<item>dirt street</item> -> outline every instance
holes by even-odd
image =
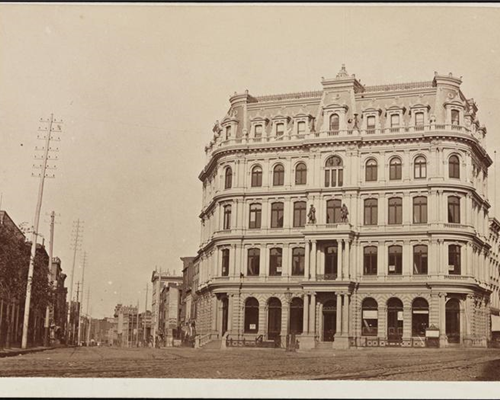
[[[356,349],[336,351],[321,351],[289,353],[281,350],[230,349],[225,351],[181,348],[163,349],[136,349],[104,347],[64,348],[0,359],[0,377],[130,377],[153,378],[200,378],[310,380],[414,380],[437,381],[467,381],[500,380],[500,349]]]

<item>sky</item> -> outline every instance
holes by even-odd
[[[151,303],[151,273],[156,268],[181,275],[182,264],[180,257],[196,255],[200,237],[201,183],[197,178],[205,163],[204,147],[211,139],[214,120],[222,120],[228,109],[230,94],[247,90],[254,96],[321,89],[321,77],[335,77],[342,64],[366,85],[432,80],[435,71],[463,76],[462,91],[478,103],[480,122],[488,127],[487,148],[492,158],[500,143],[495,127],[500,124],[500,98],[495,88],[500,87],[500,8],[493,5],[479,6],[448,5],[430,6],[243,5],[91,4],[0,4],[0,193],[2,205],[16,223],[33,222],[39,181],[31,176],[35,146],[42,144],[37,138],[40,117],[64,120],[54,179],[46,180],[39,232],[49,241],[49,212],[56,211],[54,255],[61,257],[63,270],[71,276],[73,253],[71,249],[73,221],[84,220],[83,242],[77,257],[74,282],[81,280],[83,250],[87,253],[84,296],[90,286],[90,313],[96,317],[112,316],[116,303],[137,304],[144,311],[147,284]],[[493,186],[497,182],[493,166],[490,171],[490,198],[495,205]]]

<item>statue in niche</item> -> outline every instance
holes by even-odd
[[[359,130],[358,123],[358,114],[355,113],[354,115],[353,122],[353,130]]]
[[[314,224],[316,223],[316,219],[315,215],[316,211],[314,206],[311,203],[310,209],[308,215],[308,222],[312,224]]]
[[[219,133],[223,130],[222,129],[220,125],[218,120],[217,119],[214,125],[213,130],[213,131],[216,135],[221,134]]]
[[[341,217],[341,222],[348,222],[348,216],[349,214],[347,206],[344,204],[343,203],[340,211]]]

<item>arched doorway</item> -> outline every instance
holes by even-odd
[[[325,302],[323,306],[323,341],[328,342],[333,342],[336,331],[336,318],[337,314],[336,309],[336,300],[332,299]]]
[[[403,305],[400,299],[396,298],[390,298],[387,303],[387,332],[389,341],[401,341],[403,334]]]
[[[290,333],[295,334],[301,334],[303,331],[303,299],[296,297],[292,299],[290,307]]]
[[[223,335],[227,332],[228,328],[228,315],[229,305],[228,298],[226,297],[222,299],[222,330],[221,335]]]
[[[417,337],[425,337],[426,329],[429,325],[429,307],[428,303],[425,299],[421,298],[417,298],[413,301],[412,308],[412,336]]]
[[[446,304],[446,334],[448,338],[448,343],[460,343],[460,303],[458,299],[450,299]]]
[[[281,333],[282,306],[281,301],[277,298],[274,297],[269,299],[268,306],[268,339],[273,340],[279,337]]]
[[[251,297],[246,300],[245,305],[244,333],[257,333],[258,331],[259,304],[257,299]]]

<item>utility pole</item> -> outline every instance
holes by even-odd
[[[70,317],[72,310],[73,295],[74,281],[74,273],[76,261],[76,257],[78,249],[81,244],[81,238],[83,227],[83,222],[78,219],[74,225],[74,236],[72,245],[74,250],[73,257],[72,271],[71,275],[70,286],[70,294],[68,302],[69,307],[68,308],[67,322],[68,328],[66,334],[68,339],[66,343],[69,343],[70,339],[74,337],[73,324],[70,324]]]
[[[49,265],[48,280],[50,284],[52,277],[52,270],[53,252],[54,232],[55,214],[54,210],[50,215],[51,219],[50,226],[50,230],[49,253]],[[49,332],[50,334],[50,321],[51,307],[51,303],[48,303],[46,309],[45,321],[44,328],[44,346],[48,346],[50,341]],[[51,291],[51,295],[53,294]],[[52,284],[51,287],[52,290]]]
[[[88,323],[87,338],[87,346],[90,346],[90,336],[91,332],[92,322],[91,312],[89,312],[90,293],[90,285],[89,285],[87,297],[87,313],[89,324]]]
[[[77,285],[76,300],[76,304],[78,307],[78,319],[79,317],[79,300],[80,286],[80,282],[77,282],[76,287]],[[72,343],[74,343],[74,338],[76,327],[76,315],[74,315],[73,320],[72,339]]]
[[[148,289],[149,285],[147,283],[146,285],[146,293],[145,306],[145,310],[144,317],[142,321],[143,329],[143,335],[144,345],[146,345],[147,344],[146,339],[147,341],[146,331],[146,327],[147,309],[148,293]]]
[[[54,169],[56,165],[48,165],[49,160],[56,160],[58,156],[50,156],[48,151],[58,151],[57,147],[53,150],[50,146],[51,141],[59,141],[60,137],[53,137],[52,134],[61,132],[62,121],[56,121],[51,113],[50,119],[46,120],[40,119],[40,122],[48,123],[48,128],[39,128],[39,132],[44,132],[45,136],[38,135],[38,139],[45,141],[45,146],[40,149],[36,147],[35,150],[44,151],[41,157],[34,156],[43,162],[37,166],[34,163],[33,167],[42,169],[39,175],[32,174],[32,176],[39,177],[40,179],[32,236],[32,242],[30,260],[28,272],[23,324],[22,343],[22,349],[27,349],[29,322],[30,310],[35,258],[36,254],[38,230],[42,203],[45,178],[52,178],[56,176],[52,175],[48,175],[46,170]]]
[[[80,329],[83,308],[82,303],[83,305],[84,289],[84,284],[85,270],[87,259],[87,254],[84,250],[83,259],[82,271],[81,286],[82,298],[79,305],[78,318],[78,330],[77,343],[79,347],[81,344],[81,327]]]

